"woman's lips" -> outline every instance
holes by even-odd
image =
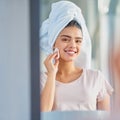
[[[70,50],[65,50],[66,53],[70,55],[73,55],[77,53],[76,51]]]

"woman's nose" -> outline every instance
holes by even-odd
[[[76,44],[74,40],[71,40],[70,43],[70,47],[74,48],[75,46],[76,48]]]

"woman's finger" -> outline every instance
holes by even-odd
[[[59,61],[60,60],[56,59],[54,65],[57,67],[59,63]]]
[[[56,52],[52,54],[49,58],[50,59],[55,59],[58,55],[58,53]]]

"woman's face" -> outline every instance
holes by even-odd
[[[71,27],[67,27],[62,30],[56,40],[54,47],[59,49],[60,55],[60,59],[61,59],[65,61],[71,61],[73,60],[79,55],[82,41],[83,40],[82,31],[78,28],[74,26],[69,26]]]

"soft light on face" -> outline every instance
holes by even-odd
[[[59,49],[60,55],[60,59],[64,60],[65,61],[69,61],[73,60],[79,55],[80,51],[81,44],[83,39],[82,33],[80,29],[74,26],[69,26],[71,27],[67,27],[63,29],[57,38],[55,43],[54,47]]]

